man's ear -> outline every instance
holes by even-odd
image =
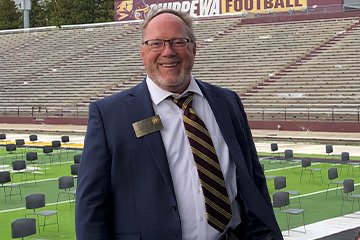
[[[196,51],[197,45],[195,42],[193,45],[193,51],[194,57],[196,55]]]
[[[145,54],[146,49],[145,49],[143,45],[141,46],[140,47],[140,56],[142,60],[142,62],[144,62]]]

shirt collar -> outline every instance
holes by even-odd
[[[192,92],[199,95],[199,96],[203,97],[203,95],[200,89],[193,76],[191,76],[191,80],[189,85],[187,89],[181,94],[176,94],[162,89],[158,86],[147,76],[146,78],[146,82],[149,90],[152,101],[155,105],[157,105],[161,102],[166,99],[170,96],[172,96],[175,98],[179,98],[183,96],[189,94],[187,93]]]

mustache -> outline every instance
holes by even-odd
[[[177,57],[173,57],[169,58],[159,58],[157,62],[161,64],[169,64],[181,62],[181,58]]]

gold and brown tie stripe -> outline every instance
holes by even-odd
[[[223,232],[231,218],[231,209],[223,175],[220,166],[210,135],[204,123],[197,115],[195,111],[192,107],[193,94],[191,92],[188,96],[178,99],[172,99],[172,101],[178,105],[184,111],[183,120],[186,132],[192,151],[203,191],[204,195],[207,215],[207,220],[210,225],[220,232]]]

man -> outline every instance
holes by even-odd
[[[76,215],[77,240],[117,239],[168,240],[172,239],[201,240],[232,239],[250,240],[279,240],[283,239],[274,216],[264,176],[260,165],[242,104],[236,93],[194,79],[191,72],[196,52],[196,40],[193,33],[191,19],[183,13],[170,10],[150,11],[142,26],[142,36],[141,57],[147,73],[146,79],[136,87],[90,104],[88,126],[78,179]]]

